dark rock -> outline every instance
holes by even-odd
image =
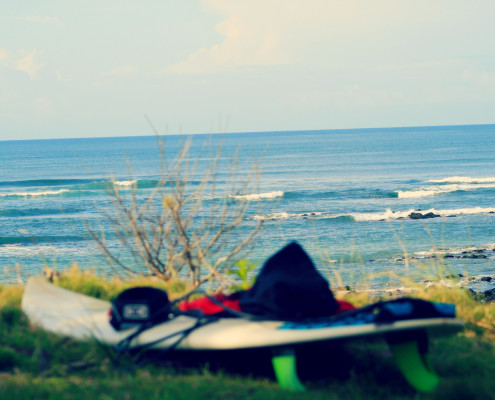
[[[463,251],[462,253],[458,254],[447,254],[443,257],[445,258],[458,259],[484,259],[489,258],[484,254],[485,250],[483,249],[475,249],[477,250],[469,251]]]
[[[412,219],[421,219],[423,218],[423,214],[415,212],[414,212],[410,214],[409,213],[409,218]]]
[[[433,218],[440,217],[440,215],[432,213],[433,212],[428,212],[430,213],[424,214],[423,218]]]
[[[480,281],[487,282],[493,281],[492,280],[493,278],[489,276],[484,276],[480,278]]]
[[[487,256],[481,253],[466,253],[468,254],[463,254],[462,258],[469,259],[486,259],[487,257]]]
[[[469,289],[469,291],[476,299],[481,301],[484,302],[489,302],[495,300],[495,288],[491,289],[489,289],[484,291],[478,292],[473,291],[475,290]]]
[[[423,214],[419,212],[413,212],[409,214],[409,218],[412,219],[428,219],[433,218],[440,217],[440,215],[430,212],[425,214]]]

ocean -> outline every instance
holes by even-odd
[[[464,277],[464,282],[479,291],[495,286],[495,125],[427,127],[211,134],[191,136],[190,158],[199,161],[190,181],[197,185],[213,157],[216,148],[222,148],[217,175],[218,193],[228,186],[231,168],[228,161],[236,154],[239,173],[244,174],[256,159],[262,171],[255,191],[250,194],[251,204],[243,224],[249,228],[262,219],[264,223],[247,257],[260,265],[288,242],[297,241],[304,247],[322,273],[335,285],[358,285],[366,281],[376,288],[404,284],[397,276],[408,276],[415,280],[423,280],[439,272]],[[89,268],[106,271],[106,262],[87,233],[87,226],[99,229],[112,239],[112,230],[105,216],[113,211],[107,188],[115,183],[123,191],[135,186],[139,199],[146,199],[160,180],[161,154],[156,136],[9,141],[0,141],[0,282],[12,282],[17,279],[16,272],[24,279],[40,272],[44,264],[59,271],[68,268],[75,262],[83,269]],[[173,159],[186,136],[163,136],[165,156]]]

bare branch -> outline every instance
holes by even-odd
[[[220,185],[218,179],[222,157],[220,147],[206,155],[205,146],[193,160],[190,153],[191,139],[183,143],[172,162],[166,158],[164,142],[158,137],[160,156],[160,178],[155,188],[144,199],[137,184],[122,191],[115,180],[108,190],[113,206],[113,214],[105,216],[112,229],[114,242],[119,244],[111,246],[104,235],[88,229],[89,233],[109,262],[126,273],[137,273],[157,276],[163,279],[188,279],[193,286],[221,276],[229,263],[252,243],[262,226],[263,221],[259,221],[255,226],[234,238],[232,234],[246,221],[246,216],[251,204],[246,198],[256,190],[260,172],[256,161],[249,171],[240,171],[238,149],[230,161],[227,177]],[[209,160],[205,167],[205,157]]]

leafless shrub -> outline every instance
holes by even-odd
[[[88,227],[89,233],[112,266],[124,273],[157,276],[164,280],[185,279],[195,286],[224,275],[226,270],[241,253],[249,247],[262,225],[263,221],[249,221],[248,227],[239,228],[246,220],[246,213],[250,204],[248,195],[255,192],[259,178],[258,162],[253,161],[249,171],[239,172],[238,151],[229,161],[229,177],[219,190],[217,180],[221,151],[220,146],[207,156],[211,159],[206,168],[202,167],[201,159],[208,150],[207,145],[199,157],[192,159],[190,150],[191,140],[182,144],[172,163],[165,155],[163,142],[159,141],[161,152],[161,179],[148,197],[144,199],[138,194],[138,186],[134,184],[124,190],[114,181],[109,190],[113,211],[105,216],[117,240],[108,240],[103,230],[99,231]]]

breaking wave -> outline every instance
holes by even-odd
[[[272,191],[274,192],[269,192],[257,194],[249,194],[247,195],[231,196],[235,199],[240,200],[255,201],[266,200],[270,200],[284,196],[284,192],[282,191]]]
[[[0,187],[9,187],[10,191],[4,191],[0,192],[0,198],[21,197],[65,196],[76,196],[93,195],[99,192],[104,193],[114,186],[120,189],[152,189],[163,183],[158,180],[144,180],[117,180],[113,181],[105,180],[46,180],[7,182],[0,182]],[[41,190],[43,184],[51,185],[55,187],[47,187]],[[14,188],[23,188],[23,190],[11,190]],[[198,182],[188,182],[194,185]],[[67,186],[62,188],[59,186]]]
[[[4,193],[0,193],[0,197],[30,197],[47,196],[60,195],[66,193],[70,191],[69,189],[61,189],[57,190],[49,190],[33,192],[29,191],[22,192]]]
[[[469,177],[455,176],[451,176],[453,177],[449,177],[437,180],[430,180],[427,182],[438,183],[495,183],[495,177],[477,178]]]
[[[495,213],[495,207],[484,208],[480,207],[472,207],[474,208],[452,209],[438,210],[433,208],[426,210],[420,210],[410,209],[406,211],[393,211],[388,208],[385,212],[377,213],[360,213],[350,214],[355,221],[374,221],[395,220],[406,219],[410,218],[411,214],[423,214],[421,215],[431,214],[437,217],[453,217],[463,215],[470,215],[491,214]]]
[[[267,221],[272,220],[307,219],[331,219],[339,221],[361,222],[370,221],[385,221],[409,219],[422,219],[420,218],[412,218],[411,214],[420,214],[423,216],[430,214],[425,218],[440,217],[453,217],[465,215],[495,214],[495,207],[484,208],[480,207],[472,207],[474,208],[452,209],[438,210],[433,208],[426,210],[419,210],[411,209],[404,211],[395,211],[388,209],[382,212],[362,213],[344,213],[336,214],[321,212],[291,213],[283,212],[278,212],[265,215],[255,215],[250,219]]]
[[[309,218],[317,218],[324,214],[320,212],[302,213],[293,213],[281,212],[272,213],[267,215],[256,215],[250,219],[259,220],[281,220]]]
[[[491,184],[453,184],[438,186],[424,187],[415,189],[407,190],[399,190],[395,191],[398,198],[419,198],[438,195],[460,191],[471,191],[479,189],[491,189],[495,188],[495,183]]]

